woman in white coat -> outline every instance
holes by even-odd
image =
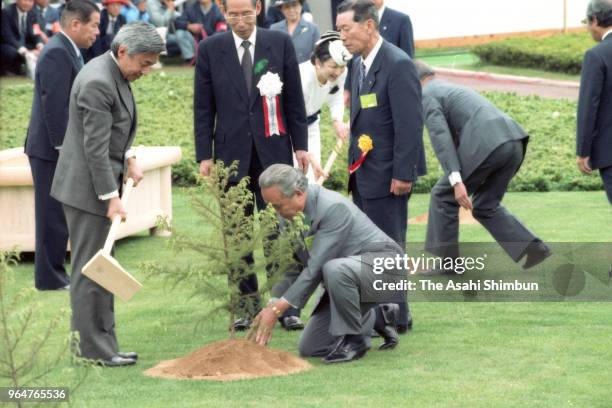
[[[329,107],[332,124],[337,139],[347,142],[349,134],[349,124],[344,122],[344,108],[343,93],[346,76],[346,65],[352,56],[343,45],[338,32],[327,30],[316,44],[311,60],[303,63],[299,66],[307,116],[308,126],[308,148],[311,164],[308,174],[309,182],[314,183],[323,173],[321,166],[321,150],[320,119],[321,109],[325,103]]]

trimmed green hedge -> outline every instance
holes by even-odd
[[[473,52],[479,56],[482,62],[497,65],[540,69],[571,74],[580,74],[583,57],[586,51],[595,45],[589,33],[579,33],[577,34],[565,34],[542,38],[522,37],[508,39],[477,46],[473,48]]]
[[[602,188],[600,178],[595,176],[589,177],[580,175],[575,166],[575,135],[576,103],[568,100],[554,100],[535,97],[527,97],[501,93],[487,93],[486,97],[513,117],[530,133],[531,137],[525,163],[510,185],[510,191],[598,190]],[[183,148],[183,160],[172,170],[175,184],[192,186],[198,170],[194,158],[192,98],[193,92],[193,72],[184,70],[169,70],[164,75],[157,72],[134,83],[133,87],[138,107],[139,126],[135,144],[154,145],[177,145]],[[28,124],[33,87],[30,83],[20,84],[2,84],[0,88],[0,149],[22,146]],[[424,135],[429,174],[419,180],[416,186],[416,192],[428,192],[441,174],[441,169],[430,145],[429,138]],[[332,176],[325,185],[337,190],[345,190],[348,180],[346,149],[338,158],[332,171]],[[327,158],[336,141],[329,120],[328,112],[324,109],[322,124],[323,163]]]

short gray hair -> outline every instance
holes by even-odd
[[[118,56],[119,47],[122,45],[126,46],[128,55],[147,53],[154,53],[159,54],[165,50],[165,45],[163,40],[157,31],[155,27],[151,24],[140,21],[136,21],[131,23],[124,25],[115,36],[111,44],[110,48],[114,55]]]
[[[283,196],[289,198],[294,196],[297,191],[305,192],[308,186],[308,180],[301,170],[285,164],[275,164],[268,167],[259,177],[259,185],[261,189],[266,189],[276,185]]]
[[[612,26],[612,0],[591,0],[588,5],[587,10],[587,19],[591,22],[595,16],[596,19],[597,17],[598,25],[602,27],[607,27]]]
[[[421,80],[427,77],[434,76],[435,76],[435,72],[430,66],[419,60],[413,60],[419,80]]]

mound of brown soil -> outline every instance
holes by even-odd
[[[220,381],[226,381],[286,375],[308,370],[312,367],[308,362],[285,351],[273,350],[245,340],[225,340],[209,344],[181,358],[163,361],[156,366],[144,372],[147,376],[174,379],[211,380]]]

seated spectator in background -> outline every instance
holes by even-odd
[[[275,7],[274,4],[277,0],[272,0],[272,5],[266,13],[265,18],[265,27],[269,27],[273,24],[282,21],[285,17],[279,8]],[[310,12],[310,7],[307,1],[304,0],[302,6],[302,16],[306,21],[310,22],[314,22],[312,14]],[[264,14],[262,8],[262,14]]]
[[[60,31],[60,14],[58,10],[52,7],[49,7],[49,0],[36,0],[35,10],[38,12],[38,29],[40,33],[36,32],[36,34],[40,35],[46,45],[49,38],[54,34]]]
[[[168,55],[175,55],[177,46],[180,51],[181,57],[190,64],[194,57],[194,50],[193,39],[190,33],[185,30],[177,30],[174,23],[180,14],[176,11],[176,7],[173,0],[148,0],[146,6],[149,17],[149,22],[157,27],[160,34],[165,40]]]
[[[192,34],[194,40],[192,43],[194,51],[198,43],[209,36],[219,32],[223,32],[227,31],[227,25],[224,16],[213,0],[200,0],[186,7],[181,16],[177,18],[175,25],[178,30],[185,30]],[[195,58],[192,63],[195,64]]]
[[[285,19],[270,26],[270,29],[287,32],[291,36],[296,52],[298,63],[309,61],[316,43],[320,37],[320,33],[318,27],[314,24],[305,20],[302,14],[302,6],[303,0],[276,0],[274,6],[279,8],[284,15]]]
[[[130,1],[128,0],[128,3],[122,7],[121,11],[121,15],[125,17],[127,23],[134,21],[138,21],[149,22],[150,18],[146,8],[147,0],[134,0]]]
[[[110,45],[116,34],[122,26],[126,24],[126,20],[124,16],[120,14],[122,6],[126,4],[126,0],[103,0],[102,3],[105,8],[101,11],[100,18],[99,35],[91,48],[84,55],[85,62],[105,53],[110,49]]]
[[[40,36],[35,34],[33,27],[38,21],[37,13],[33,8],[34,3],[33,0],[16,0],[16,3],[4,8],[1,13],[0,50],[0,74],[4,74],[8,71],[18,75],[22,75],[29,71],[33,76],[37,57],[44,44]]]

